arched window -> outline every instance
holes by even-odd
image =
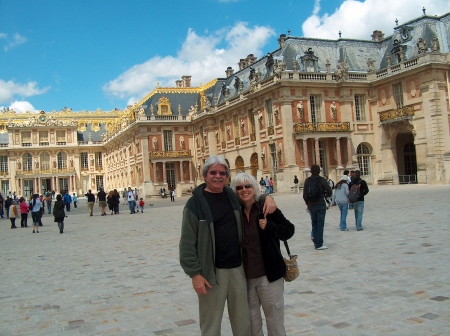
[[[239,155],[236,159],[235,164],[236,171],[237,173],[242,172],[244,172],[244,162],[242,157],[240,156]]]
[[[50,170],[50,155],[48,153],[44,152],[40,154],[40,160],[41,170]]]
[[[59,152],[57,156],[57,159],[58,169],[66,169],[67,167],[67,154],[63,152]]]
[[[32,158],[31,154],[27,153],[26,152],[23,156],[23,170],[26,171],[32,171],[33,168],[32,163]]]
[[[371,174],[370,169],[370,151],[368,147],[364,144],[361,143],[357,148],[357,157],[358,163],[361,173],[361,175],[369,175]]]

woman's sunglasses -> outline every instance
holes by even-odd
[[[242,185],[236,186],[236,190],[238,190],[239,191],[245,189],[243,188],[248,189],[254,188],[253,187],[253,185],[249,184],[244,184],[246,185]]]

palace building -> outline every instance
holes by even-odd
[[[241,171],[249,172],[259,180],[261,176],[273,176],[276,191],[291,191],[294,175],[298,176],[301,183],[309,176],[311,164],[318,164],[324,174],[337,181],[345,169],[361,171],[364,179],[371,184],[423,183],[430,184],[450,184],[450,110],[449,106],[450,70],[450,12],[440,17],[425,15],[421,17],[394,27],[394,33],[386,38],[382,31],[374,30],[371,40],[340,39],[330,40],[279,35],[277,49],[258,59],[251,54],[238,62],[238,69],[227,67],[224,78],[217,78],[197,87],[191,87],[191,76],[184,76],[171,87],[157,87],[138,103],[123,110],[78,112],[67,109],[49,112],[17,113],[11,110],[0,111],[0,172],[1,190],[4,195],[10,191],[26,196],[51,190],[83,194],[89,189],[96,190],[102,185],[107,189],[138,188],[140,195],[157,196],[161,188],[174,188],[178,196],[203,182],[201,173],[204,161],[211,155],[224,155],[233,175]]]

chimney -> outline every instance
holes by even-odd
[[[282,48],[286,39],[286,34],[281,34],[279,38],[278,37],[279,48]]]
[[[191,87],[191,77],[193,76],[188,76],[184,75],[186,76],[182,76],[183,87]]]
[[[245,68],[246,66],[246,60],[244,59],[240,59],[239,64],[238,62],[239,67],[239,70],[241,70]]]
[[[378,42],[379,42],[384,39],[384,34],[379,30],[375,30],[371,36],[373,41]]]
[[[253,54],[249,54],[246,59],[247,65],[248,66],[256,62],[256,58]]]
[[[226,76],[227,78],[232,76],[234,72],[235,71],[231,68],[233,67],[227,67],[226,71],[224,72],[226,72]]]
[[[177,88],[181,88],[183,84],[183,81],[181,80],[176,80],[176,86]]]

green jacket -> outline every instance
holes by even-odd
[[[203,194],[206,184],[203,183],[193,191],[193,195],[187,202],[183,210],[182,229],[179,247],[180,260],[180,264],[186,274],[190,277],[200,274],[211,284],[217,284],[215,264],[215,242],[213,218],[206,199]],[[242,242],[243,230],[241,216],[241,208],[237,197],[230,187],[225,187],[224,189],[227,195],[236,217],[239,240],[242,250]]]

